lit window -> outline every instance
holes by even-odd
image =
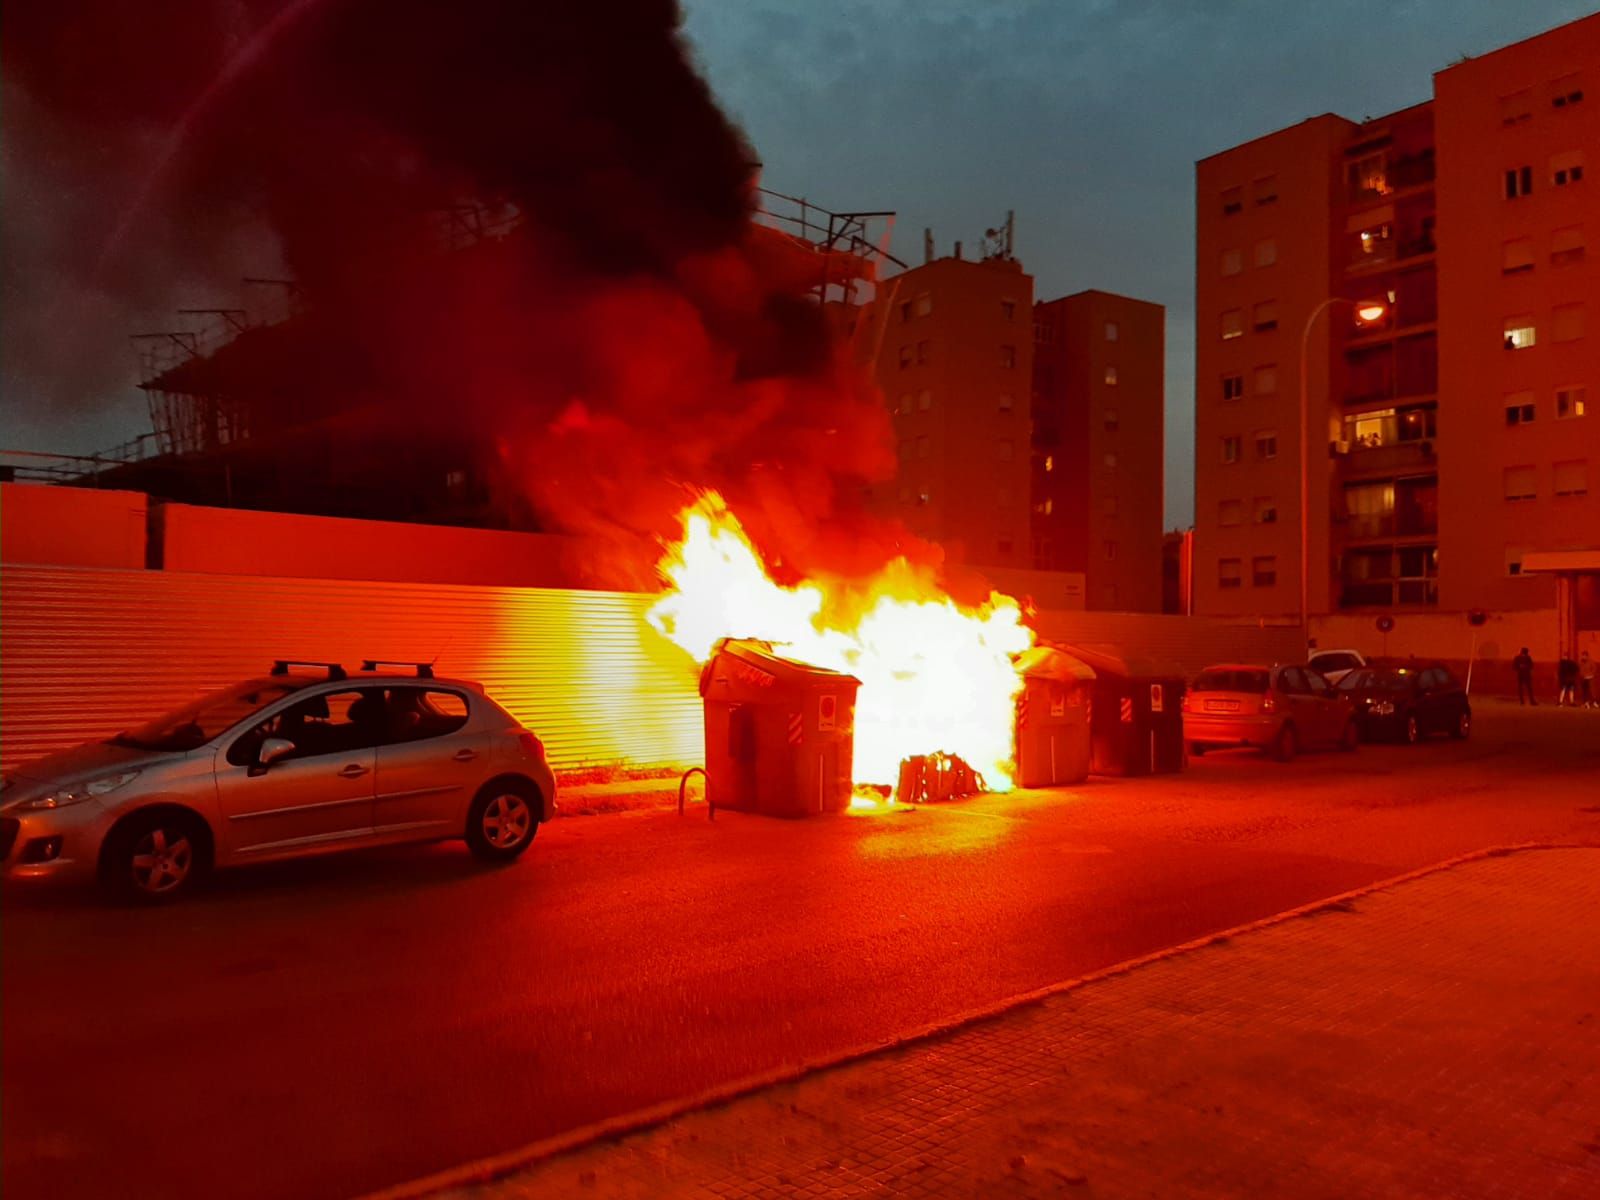
[[[997,443],[997,452],[998,458],[1002,461],[1012,461],[1014,454],[1014,442],[1010,439],[999,439]]]
[[[1256,242],[1254,248],[1254,265],[1258,268],[1268,267],[1275,264],[1277,260],[1277,249],[1275,239],[1268,238]]]
[[[1569,497],[1587,495],[1587,460],[1569,460],[1554,463],[1552,473],[1552,490],[1557,497]]]
[[[1252,557],[1252,585],[1258,587],[1268,587],[1276,585],[1276,556],[1268,555]]]
[[[1537,495],[1537,473],[1535,467],[1528,465],[1507,467],[1504,471],[1504,498],[1509,501],[1534,500]]]
[[[1226,464],[1239,462],[1241,447],[1241,438],[1237,436],[1226,436],[1221,438],[1221,461]]]
[[[1104,372],[1104,380],[1105,384],[1115,386],[1118,381],[1118,374],[1116,366],[1107,366]]]
[[[1243,376],[1238,374],[1231,374],[1222,376],[1222,400],[1227,401],[1237,400],[1243,396],[1244,384]]]
[[[1103,427],[1106,432],[1117,432],[1119,429],[1119,415],[1118,410],[1111,408],[1106,408],[1103,413]]]
[[[1359,231],[1357,236],[1362,258],[1372,258],[1387,254],[1392,238],[1392,226],[1385,221]]]
[[[1050,515],[1053,511],[1053,498],[1046,498],[1042,503],[1035,505],[1035,511],[1045,515]]]
[[[1273,524],[1277,522],[1277,512],[1275,500],[1271,497],[1256,497],[1254,504],[1254,521],[1258,524]]]
[[[1563,187],[1578,183],[1584,178],[1584,157],[1582,152],[1573,151],[1553,156],[1550,161],[1551,182],[1554,187]]]
[[[1253,328],[1260,333],[1278,328],[1278,309],[1275,299],[1256,303],[1253,309],[1252,320]]]
[[[1000,303],[1002,318],[1008,322],[1014,320],[1015,312],[1015,301],[1010,299],[1003,299]]]
[[[915,316],[922,317],[930,315],[933,310],[933,298],[930,292],[924,292],[915,296],[913,312]]]
[[[1243,336],[1243,312],[1239,309],[1229,309],[1221,313],[1221,336],[1223,340],[1229,340]]]
[[[1223,250],[1221,265],[1221,272],[1223,276],[1234,276],[1242,273],[1242,253],[1238,248]]]
[[[1116,342],[1119,338],[1119,328],[1117,322],[1106,322],[1104,326],[1104,336],[1106,341]]]
[[[1502,254],[1502,273],[1509,274],[1532,270],[1535,264],[1534,245],[1532,238],[1523,237],[1504,242]]]
[[[1242,520],[1242,503],[1238,500],[1224,500],[1219,502],[1218,509],[1218,524],[1224,527],[1239,526]]]
[[[1003,393],[999,396],[998,407],[1000,412],[1005,413],[1009,413],[1013,411],[1015,402],[1013,396],[1008,393]]]
[[[1223,589],[1238,588],[1242,585],[1242,560],[1238,558],[1221,558],[1218,562],[1218,586]]]
[[[1535,406],[1533,392],[1519,392],[1508,395],[1505,399],[1505,419],[1507,427],[1532,423],[1535,419]]]
[[[1254,392],[1259,395],[1271,395],[1276,393],[1278,384],[1278,376],[1276,364],[1268,364],[1254,368]]]
[[[1239,212],[1243,209],[1242,187],[1233,187],[1224,190],[1221,195],[1222,210],[1224,215],[1231,215]]]
[[[1257,179],[1253,182],[1253,197],[1257,205],[1265,205],[1275,202],[1278,197],[1276,175],[1268,175]]]
[[[1555,389],[1555,415],[1557,419],[1571,419],[1584,416],[1586,409],[1586,392],[1584,387],[1576,386]]]
[[[1504,173],[1504,194],[1507,199],[1513,199],[1529,195],[1532,190],[1532,170],[1530,165],[1507,169]]]
[[[1000,348],[1000,364],[1002,368],[1010,369],[1016,367],[1016,350],[1014,346],[1010,345],[1002,345]]]
[[[1586,251],[1583,226],[1577,225],[1554,230],[1551,237],[1550,263],[1554,267],[1572,265],[1584,261]]]
[[[1536,340],[1536,331],[1531,317],[1520,316],[1507,319],[1504,324],[1504,347],[1508,350],[1520,350],[1534,347]]]
[[[1348,172],[1351,197],[1356,201],[1386,195],[1392,190],[1388,181],[1385,156],[1380,153],[1361,157],[1349,165]]]
[[[1045,455],[1043,466],[1046,473],[1053,472],[1054,464],[1053,455]]]
[[[1262,460],[1268,460],[1275,459],[1277,455],[1277,436],[1275,430],[1257,431],[1254,438],[1257,457]]]
[[[1558,306],[1552,310],[1551,339],[1555,342],[1567,342],[1577,340],[1584,336],[1585,318],[1584,304],[1579,303]]]

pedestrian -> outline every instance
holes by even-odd
[[[1564,652],[1558,661],[1558,706],[1577,706],[1577,685],[1579,674],[1578,662],[1569,654]]]
[[[1587,649],[1580,652],[1579,661],[1580,682],[1582,707],[1591,708],[1600,707],[1600,703],[1595,696],[1595,684],[1597,673],[1597,665]]]
[[[1527,647],[1523,647],[1518,655],[1514,657],[1512,665],[1516,676],[1519,704],[1536,706],[1537,702],[1534,696],[1532,680],[1534,664]]]

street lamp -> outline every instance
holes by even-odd
[[[1388,313],[1387,301],[1376,299],[1353,301],[1343,297],[1331,296],[1321,301],[1308,315],[1301,333],[1299,365],[1299,460],[1298,464],[1300,488],[1299,504],[1300,516],[1300,613],[1303,630],[1309,632],[1309,417],[1307,360],[1310,334],[1317,317],[1337,303],[1353,305],[1358,321],[1366,326],[1384,320]]]

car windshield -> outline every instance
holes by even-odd
[[[1262,693],[1268,690],[1268,673],[1265,669],[1249,668],[1214,668],[1203,671],[1195,682],[1193,691],[1213,691]]]
[[[155,751],[184,751],[196,749],[264,707],[298,690],[304,684],[289,680],[253,680],[211,693],[187,705],[109,739],[114,744]]]
[[[1322,672],[1349,670],[1361,665],[1356,656],[1349,652],[1331,652],[1318,655],[1312,660],[1312,665],[1318,670]]]
[[[1353,672],[1341,679],[1335,686],[1343,691],[1370,690],[1405,692],[1411,690],[1414,675],[1408,672],[1365,669]]]

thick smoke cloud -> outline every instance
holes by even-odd
[[[484,435],[502,479],[523,490],[549,526],[628,540],[665,532],[689,485],[723,488],[771,553],[796,570],[873,566],[901,542],[896,531],[867,522],[859,512],[863,482],[893,474],[886,416],[857,354],[830,314],[807,297],[821,264],[753,223],[753,151],[717,107],[678,39],[679,12],[670,0],[584,5],[529,4],[524,0],[318,0],[130,5],[100,1],[8,14],[4,45],[8,192],[25,189],[27,221],[6,223],[8,290],[38,286],[51,319],[6,330],[9,367],[35,377],[52,405],[86,404],[106,384],[104,370],[68,368],[85,357],[73,314],[133,312],[184,286],[232,284],[245,257],[278,259],[301,287],[321,335],[301,339],[252,384],[294,397],[299,412],[382,405],[389,426],[418,438],[467,429]],[[464,252],[441,253],[445,211],[463,204],[521,216],[515,233]]]

